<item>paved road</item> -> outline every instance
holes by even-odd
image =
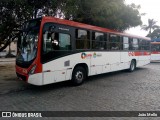
[[[10,90],[3,93],[1,87],[0,90],[1,91],[0,98],[0,111],[22,110],[23,111],[65,111],[160,111],[160,63],[158,62],[156,63],[152,63],[146,66],[137,69],[135,72],[131,73],[124,71],[117,72],[101,75],[90,77],[82,86],[74,87],[69,84],[69,82],[65,82],[39,87],[34,86],[22,83],[18,84],[21,86],[15,88],[15,90],[11,91]],[[55,119],[59,120],[60,118]],[[17,83],[20,81],[16,81]]]

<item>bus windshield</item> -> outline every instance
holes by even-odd
[[[23,29],[18,40],[17,47],[18,48],[17,51],[18,49],[17,56],[17,61],[26,62],[32,61],[36,56],[37,51],[38,37],[40,26],[40,21],[38,20],[34,20],[36,21],[32,21],[26,22],[24,26],[23,25]]]

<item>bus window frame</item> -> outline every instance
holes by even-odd
[[[130,44],[129,37],[128,36],[122,36],[122,51],[129,51],[129,42]],[[128,43],[124,43],[124,37],[128,38]],[[124,49],[124,45],[127,44],[128,45],[128,49]]]
[[[73,53],[74,49],[74,45],[73,38],[74,34],[72,33],[74,29],[73,28],[75,27],[70,26],[57,23],[51,22],[45,22],[41,28],[42,28],[41,41],[41,63],[44,64],[51,61],[62,57]],[[44,40],[43,39],[44,31],[43,31],[46,24],[51,24],[55,26],[54,32],[58,33],[62,33],[67,34],[70,36],[71,50],[60,50],[50,51],[49,53],[45,54],[43,54],[44,52],[43,53],[43,48]],[[62,55],[55,57],[50,58],[47,60],[43,59],[43,57],[47,56],[47,54],[53,54],[55,52],[66,52],[66,54],[65,54],[61,56]],[[62,32],[63,30],[58,29],[62,26],[64,26],[70,28],[71,29],[73,29],[67,32],[66,31]]]
[[[90,29],[86,29],[74,27],[73,26],[74,30],[74,50],[77,51],[88,51],[92,50],[91,47],[91,30]],[[88,49],[89,48],[85,49],[78,49],[76,48],[77,40],[80,41],[84,41],[81,39],[77,38],[76,34],[77,36],[76,31],[78,30],[83,30],[87,31],[87,35],[89,32],[89,39],[87,39],[90,43],[89,44],[90,48]],[[88,35],[87,36],[88,38]]]
[[[108,42],[107,47],[109,51],[122,51],[122,39],[121,38],[122,36],[117,34],[111,33],[109,33],[108,36]],[[119,41],[120,42],[111,42],[110,37],[110,35],[115,35]],[[120,49],[115,49],[115,50],[110,48],[113,46],[110,44],[114,44],[118,45],[118,48]]]
[[[91,33],[91,50],[100,51],[107,51],[107,38],[105,37],[108,37],[107,33],[99,31],[96,31],[92,30]],[[93,46],[93,41],[95,42],[97,41],[97,42],[105,44],[105,48],[103,49],[94,49]],[[104,37],[103,36],[103,41],[98,41],[96,39],[93,40],[93,34],[94,33],[102,33]]]

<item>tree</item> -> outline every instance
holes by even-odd
[[[156,38],[160,38],[160,29],[156,29],[151,33],[146,36],[149,37],[153,39]]]
[[[78,9],[76,15],[73,15],[73,20],[93,25],[104,27],[120,31],[123,31],[130,28],[130,27],[134,27],[142,24],[141,17],[141,15],[138,10],[140,6],[136,6],[135,4],[128,5],[124,4],[124,0],[98,0],[98,3],[97,0],[80,0],[78,1],[77,2],[77,7]]]
[[[143,24],[142,29],[148,31],[149,29],[149,34],[150,34],[153,32],[151,31],[157,28],[159,28],[159,26],[155,24],[158,22],[153,19],[148,19],[148,25],[144,25]]]
[[[21,25],[26,21],[30,19],[36,18],[40,13],[46,14],[54,16],[56,14],[52,14],[57,10],[55,10],[53,4],[49,4],[52,3],[54,3],[55,6],[57,4],[54,2],[59,0],[51,0],[46,2],[46,0],[10,0],[1,0],[0,3],[0,39],[0,52],[4,50],[10,43],[12,41],[16,38],[17,30],[19,30]],[[49,12],[46,12],[46,10],[47,8]],[[53,9],[49,11],[50,10],[53,6]],[[40,8],[41,10],[41,12],[39,12]],[[53,11],[54,9],[55,11]]]
[[[130,27],[134,27],[139,25],[142,23],[141,20],[141,16],[138,10],[139,8],[140,7],[133,4],[131,5],[126,5],[123,0],[69,0],[1,0],[0,3],[0,15],[1,13],[0,20],[0,51],[1,51],[6,48],[15,37],[17,33],[15,31],[19,30],[22,23],[30,19],[36,18],[37,17],[41,17],[42,15],[51,16],[72,20],[88,24],[104,27],[116,30],[123,31],[130,28]]]
[[[10,43],[10,42],[15,39],[12,38],[15,38],[17,29],[19,29],[19,28],[23,22],[24,22],[26,18],[27,19],[31,18],[31,13],[30,9],[26,7],[27,5],[25,1],[19,0],[1,0],[0,3],[0,15],[1,13],[0,20],[0,51],[1,51],[7,47]]]

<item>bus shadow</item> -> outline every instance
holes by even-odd
[[[119,75],[126,74],[134,74],[134,72],[138,72],[148,69],[146,68],[135,68],[137,69],[133,72],[129,72],[128,70],[124,70],[112,72],[102,74],[98,75],[95,75],[88,78],[85,82],[86,83],[94,81],[99,81],[101,79],[102,80],[106,78],[117,77],[117,79]]]
[[[32,93],[32,95],[38,93],[43,93],[41,94],[46,93],[52,91],[54,91],[62,89],[64,90],[65,89],[69,89],[74,87],[78,87],[77,86],[73,86],[71,83],[71,81],[65,81],[63,82],[55,83],[47,85],[41,86],[37,86],[25,83],[21,84],[23,85],[21,86],[17,89],[12,91],[8,91],[8,92],[4,94],[16,93],[19,92]],[[90,82],[98,82],[106,78],[117,77],[117,79],[119,75],[124,74],[132,74],[133,72],[134,75],[134,72],[137,72],[148,69],[146,68],[137,68],[136,71],[132,72],[132,73],[127,71],[128,70],[125,70],[114,72],[107,73],[93,76],[87,78],[83,85],[79,86],[80,87],[86,84],[90,84]],[[110,79],[105,79],[108,80]]]
[[[36,92],[36,91],[39,92],[45,92],[53,90],[53,91],[59,89],[67,89],[72,87],[76,87],[78,86],[73,86],[71,82],[72,81],[65,81],[63,82],[55,83],[47,85],[41,86],[27,85],[26,90],[30,90]],[[104,78],[115,77],[117,76],[118,79],[118,75],[125,74],[131,74],[133,73],[134,75],[134,72],[137,72],[148,69],[146,68],[137,68],[136,71],[132,72],[129,72],[126,70],[119,71],[107,73],[93,76],[87,78],[85,82],[82,84],[89,84],[91,82],[99,82],[99,80],[103,80]]]

